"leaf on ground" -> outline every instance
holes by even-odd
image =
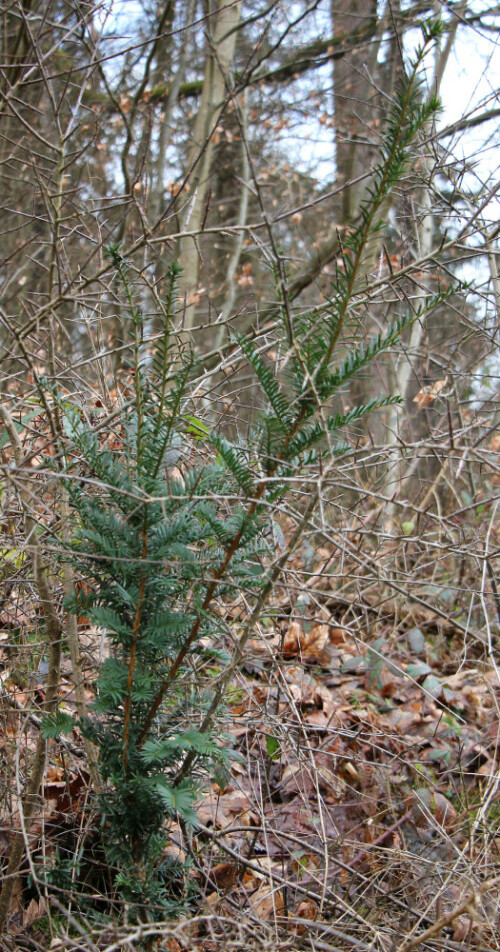
[[[279,740],[273,735],[266,735],[266,746],[267,752],[271,760],[279,760],[281,753],[281,746]]]
[[[412,653],[418,655],[422,653],[425,649],[425,638],[420,628],[416,627],[407,632],[407,638],[408,646]]]
[[[429,674],[425,679],[422,685],[423,689],[434,698],[437,700],[443,697],[443,686],[437,677],[433,674]]]
[[[256,916],[264,921],[271,921],[277,916],[283,915],[284,911],[284,902],[281,890],[273,890],[270,884],[263,884],[258,890],[249,897],[249,901]]]
[[[426,788],[422,788],[417,790],[407,798],[406,807],[412,811],[412,820],[416,827],[423,829],[437,825],[448,831],[454,828],[457,818],[456,810],[450,801],[442,794],[437,791],[433,791]]]
[[[283,643],[283,656],[286,658],[291,658],[296,657],[300,650],[300,647],[303,636],[302,628],[299,622],[293,621],[289,626],[284,636]]]
[[[347,659],[342,665],[341,670],[342,674],[346,674],[357,673],[365,669],[365,659],[361,656],[357,655],[357,656]]]
[[[293,658],[298,656],[307,661],[313,661],[321,659],[330,641],[330,629],[328,625],[324,624],[313,624],[308,632],[304,632],[300,623],[294,620],[289,626],[285,634],[283,641],[283,654],[285,658]]]
[[[206,826],[212,826],[217,829],[226,829],[234,823],[239,826],[247,826],[258,825],[258,818],[253,810],[250,800],[241,792],[227,788],[227,792],[219,797],[213,792],[197,805],[197,814],[202,824]]]
[[[235,883],[238,877],[239,869],[238,865],[233,862],[222,862],[214,866],[210,871],[210,877],[212,881],[214,881],[219,889],[224,890],[230,889]]]
[[[385,659],[382,653],[383,649],[388,644],[384,638],[378,638],[373,644],[368,647],[365,658],[366,676],[366,680],[368,688],[381,687],[381,680],[382,670],[385,663]]]
[[[26,929],[30,928],[34,923],[45,915],[47,911],[45,900],[42,896],[39,901],[32,899],[29,903],[28,907],[24,910],[23,917],[23,928]]]
[[[286,669],[285,676],[292,699],[299,707],[307,707],[312,706],[316,708],[321,708],[328,714],[332,714],[334,709],[333,699],[331,693],[319,679],[309,674],[301,666],[297,665]]]
[[[432,669],[427,663],[423,662],[417,662],[406,665],[406,674],[414,680],[424,677],[432,673]]]
[[[318,912],[318,906],[316,902],[310,898],[306,900],[302,900],[298,905],[295,911],[296,918],[308,921],[313,921],[317,918]],[[307,925],[297,925],[296,930],[299,935],[304,935],[307,931]]]
[[[320,659],[323,654],[325,649],[329,642],[329,627],[323,623],[318,625],[313,625],[310,630],[305,636],[302,646],[302,652],[305,658]]]

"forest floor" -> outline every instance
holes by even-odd
[[[500,679],[493,655],[438,613],[373,584],[356,597],[335,593],[329,569],[333,551],[324,546],[313,553],[303,548],[292,569],[301,585],[281,589],[246,651],[245,661],[228,694],[219,730],[236,753],[230,776],[208,784],[198,806],[199,828],[190,835],[174,823],[166,862],[183,871],[184,909],[167,923],[111,928],[105,914],[99,856],[91,846],[94,816],[79,734],[51,742],[40,810],[29,833],[31,863],[49,870],[48,888],[35,887],[27,865],[16,885],[11,910],[11,934],[3,940],[5,950],[160,948],[174,952],[261,948],[412,952],[412,948],[492,950],[500,948],[498,923],[500,870]],[[19,829],[19,797],[38,734],[37,706],[43,698],[44,658],[37,637],[37,604],[13,585],[0,613],[1,755],[6,779],[14,763],[15,786],[3,784],[0,806],[0,853],[8,855],[13,830]],[[92,700],[102,638],[83,622],[81,634],[88,701]],[[60,709],[73,714],[75,707],[69,658],[63,658]],[[227,628],[235,639],[246,608],[242,598],[225,607]],[[86,891],[75,890],[75,854]],[[207,683],[219,670],[206,671]]]

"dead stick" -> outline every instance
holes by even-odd
[[[60,668],[62,631],[57,613],[55,602],[41,548],[36,532],[36,523],[30,508],[30,492],[25,480],[19,475],[17,483],[24,512],[24,529],[39,599],[44,616],[48,645],[48,670],[45,697],[42,707],[44,714],[50,714],[57,709]],[[44,773],[46,757],[46,743],[44,738],[39,734],[33,761],[28,789],[21,806],[23,813],[25,830],[29,831]],[[0,893],[0,934],[4,933],[14,887],[24,851],[24,840],[21,830],[15,836],[11,854]],[[19,471],[22,463],[22,447],[15,425],[7,408],[3,404],[0,408],[0,413],[13,446],[15,464]]]
[[[500,875],[489,879],[482,883],[478,889],[468,895],[464,901],[457,906],[448,914],[444,915],[431,926],[419,935],[407,940],[395,949],[395,952],[410,952],[426,941],[445,927],[449,925],[463,914],[466,913],[474,917],[479,905],[480,896],[486,892],[500,881]]]

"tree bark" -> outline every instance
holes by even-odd
[[[212,34],[207,36],[207,49],[202,94],[195,122],[188,159],[189,181],[189,200],[183,216],[182,230],[197,231],[201,227],[205,210],[214,146],[214,133],[226,99],[227,81],[233,58],[237,34],[236,29],[240,16],[240,4],[223,0],[219,0],[215,22],[209,20],[209,29],[213,29]],[[185,330],[193,326],[195,309],[189,298],[198,290],[199,250],[193,238],[185,238],[180,241],[179,262],[182,268],[181,287],[186,296],[188,306],[186,311]]]

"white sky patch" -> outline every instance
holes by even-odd
[[[500,41],[495,34],[486,33],[470,25],[459,26],[443,78],[440,91],[443,109],[438,120],[438,127],[443,128],[457,121],[475,109],[479,112],[500,106]],[[312,172],[320,181],[331,182],[334,177],[334,130],[318,121],[318,115],[313,114],[310,119],[296,125],[286,141],[287,153],[300,172]],[[468,162],[474,161],[476,171],[484,182],[497,177],[500,156],[498,148],[500,122],[498,118],[490,123],[460,132],[445,143],[455,156]],[[330,89],[329,100],[325,105],[332,114],[333,65],[329,64],[315,72],[317,89]],[[410,51],[422,42],[422,33],[419,28],[406,33],[406,48]],[[430,51],[427,66],[429,73],[433,66],[434,53]]]

